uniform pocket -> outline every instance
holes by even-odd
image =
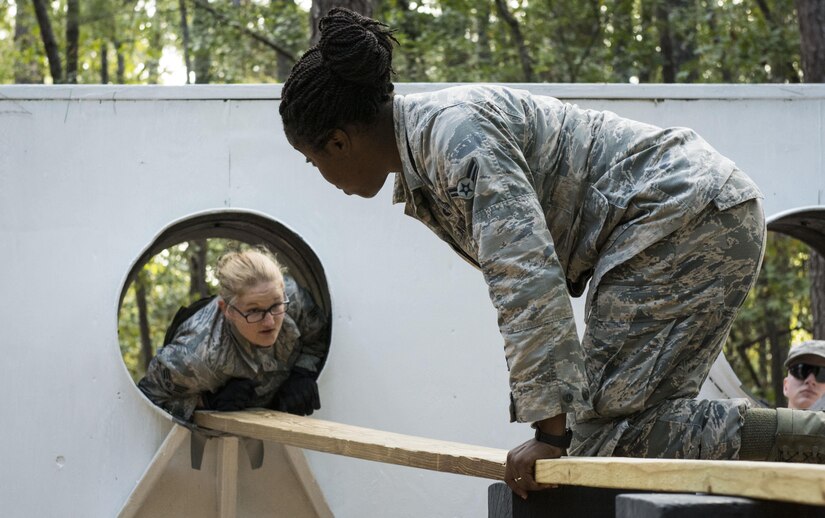
[[[612,370],[612,366],[615,365],[627,340],[629,323],[621,321],[599,320],[594,319],[589,323],[582,341],[582,345],[585,356],[585,367],[592,397],[592,403],[596,416],[585,416],[589,417],[605,417],[618,414],[614,414],[610,411],[612,397],[608,397],[605,393],[605,386]]]
[[[598,289],[586,341],[592,344],[588,351],[588,373],[597,387],[594,393],[594,408],[600,416],[613,417],[639,412],[664,399],[682,396],[683,386],[693,386],[691,379],[700,377],[713,344],[706,343],[707,325],[716,320],[715,315],[724,311],[724,290],[719,286],[711,285],[698,292],[681,293],[675,285],[640,286],[636,285],[601,285]]]
[[[602,246],[607,239],[611,229],[606,227],[610,211],[610,205],[604,195],[593,186],[589,186],[585,195],[582,205],[573,222],[569,235],[571,240],[570,257],[567,269],[567,279],[578,280],[591,270],[597,261]]]

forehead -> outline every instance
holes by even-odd
[[[275,281],[267,281],[256,284],[239,294],[236,300],[238,305],[270,305],[283,299],[284,297],[284,283],[282,278]]]

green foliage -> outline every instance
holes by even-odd
[[[751,291],[733,326],[729,339],[725,346],[726,357],[743,383],[745,389],[758,398],[775,405],[781,396],[774,391],[774,379],[771,372],[772,355],[769,340],[774,333],[785,351],[791,343],[811,338],[810,285],[808,274],[810,251],[806,245],[795,239],[771,232],[768,236],[765,259],[756,285]]]
[[[200,298],[199,294],[190,293],[191,276],[190,259],[193,249],[187,241],[165,249],[150,259],[141,269],[137,279],[128,286],[120,309],[118,330],[121,353],[131,376],[136,381],[142,377],[146,368],[141,357],[141,341],[139,325],[139,314],[136,293],[136,283],[143,282],[146,289],[147,317],[149,324],[152,357],[162,342],[167,328],[177,310]],[[242,244],[233,240],[215,238],[207,240],[206,280],[213,294],[217,293],[217,283],[214,273],[214,265],[219,257],[227,250],[241,248]]]
[[[206,30],[203,32],[193,31],[193,43],[198,49],[209,54],[211,64],[209,75],[211,82],[224,83],[272,82],[278,79],[277,66],[277,54],[275,50],[238,29],[217,23],[213,15],[196,8],[195,16],[209,17],[205,21]],[[213,2],[214,7],[220,11],[224,16],[278,44],[297,58],[306,47],[309,32],[308,27],[308,14],[300,9],[294,2],[272,1],[264,3],[246,2],[237,7],[233,7],[228,3]]]
[[[17,58],[15,50],[13,38],[14,34],[14,22],[13,18],[10,14],[10,4],[0,1],[0,83],[14,83],[14,63]]]
[[[81,2],[78,83],[101,83],[104,52],[107,62],[109,82],[150,84],[167,81],[174,76],[180,84],[185,81],[183,35],[179,0],[90,0]],[[187,18],[191,38],[190,50],[205,52],[210,58],[209,79],[213,82],[271,82],[277,80],[276,54],[274,50],[197,6],[193,0],[186,0]],[[217,0],[208,4],[226,17],[276,43],[296,56],[305,49],[308,36],[308,14],[293,2],[282,0],[233,2],[229,0]],[[27,58],[26,52],[36,53],[44,64],[44,72],[48,70],[42,41],[37,37],[35,47],[28,49],[16,49],[13,41],[15,3],[0,1],[0,83],[14,83],[13,64]],[[51,23],[60,51],[61,59],[65,59],[65,0],[49,2]],[[192,22],[195,17],[200,17],[203,22],[195,27]],[[121,74],[117,71],[119,59],[122,63]]]
[[[676,54],[676,82],[797,82],[799,78],[799,35],[793,0],[541,0],[509,0],[505,5],[517,22],[537,78],[544,82],[663,82],[663,68],[668,59],[662,42],[669,41]],[[515,82],[525,81],[517,42],[492,0],[388,0],[379,4],[374,15],[396,28],[401,45],[396,54],[395,67],[398,81]],[[193,65],[197,55],[202,66],[199,82],[269,82],[284,79],[278,75],[277,52],[251,35],[258,34],[296,56],[307,49],[309,13],[292,0],[185,0]],[[101,82],[101,52],[107,53],[110,82],[153,83],[174,78],[183,83],[183,35],[179,0],[89,0],[81,3],[80,83]],[[27,58],[21,53],[36,52],[45,65],[41,41],[34,49],[14,49],[14,3],[0,4],[0,81],[13,82],[13,62]],[[64,49],[65,0],[51,1],[51,20],[59,46]],[[123,63],[122,78],[115,73],[119,55]]]

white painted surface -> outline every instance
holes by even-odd
[[[323,406],[321,418],[391,431],[509,449],[529,436],[527,425],[508,425],[506,368],[495,318],[482,277],[391,201],[389,183],[375,200],[345,197],[321,178],[283,138],[277,113],[278,86],[186,87],[0,87],[0,240],[2,244],[0,406],[3,415],[0,478],[0,503],[3,517],[61,516],[104,517],[116,515],[172,425],[135,388],[122,364],[117,343],[117,304],[124,278],[139,255],[165,226],[190,214],[218,209],[251,210],[270,215],[303,236],[323,262],[332,294],[334,317],[332,353],[320,381]],[[608,108],[624,116],[662,125],[685,125],[693,128],[757,180],[765,192],[768,214],[821,203],[825,182],[825,86],[774,86],[538,85],[534,88],[589,107]],[[308,460],[334,514],[339,517],[473,517],[486,515],[486,481],[309,452]],[[183,486],[172,483],[160,497],[215,502],[214,483]],[[254,509],[243,495],[264,493],[272,480],[243,469],[239,476],[241,508]],[[433,86],[400,85],[402,92]]]

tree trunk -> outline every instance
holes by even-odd
[[[179,7],[181,19],[181,24],[182,44],[184,57],[184,61],[186,73],[186,84],[190,84],[190,73],[192,69],[191,65],[190,50],[190,40],[189,27],[187,15],[186,0],[179,0]]]
[[[26,1],[18,1],[15,17],[14,44],[17,56],[14,66],[14,82],[18,84],[34,84],[44,82],[36,51],[37,41],[32,29],[36,21],[33,5]]]
[[[707,22],[710,33],[713,34],[713,41],[715,46],[719,48],[721,38],[720,38],[716,15],[716,10],[711,9],[707,16]],[[733,75],[726,61],[722,59],[720,71],[723,83],[734,83]]]
[[[664,83],[675,83],[679,78],[679,74],[687,63],[695,59],[696,35],[694,12],[693,0],[658,0],[656,11],[660,45],[662,57],[662,75]],[[696,78],[696,71],[691,69],[684,78],[684,82],[694,82]]]
[[[209,287],[206,281],[207,239],[197,239],[189,242],[189,252],[190,288],[189,292],[193,299],[205,297],[209,295]]]
[[[495,0],[497,11],[509,28],[514,42],[518,50],[519,58],[521,62],[525,82],[535,82],[535,75],[532,66],[530,55],[525,42],[517,19],[510,13],[505,0]]]
[[[670,20],[668,11],[667,0],[658,0],[656,3],[656,13],[657,27],[659,35],[659,45],[662,58],[662,81],[665,83],[675,83],[676,70],[670,26]]]
[[[294,63],[279,53],[276,56],[276,77],[279,82],[285,82],[289,76],[291,72],[292,67]]]
[[[160,53],[149,53],[144,64],[147,74],[146,83],[151,85],[154,84],[158,84],[160,72]],[[162,34],[160,30],[159,24],[153,24],[149,31],[147,38],[150,49],[157,49],[162,48]]]
[[[62,64],[59,54],[59,50],[53,30],[50,21],[46,0],[32,0],[40,29],[41,39],[43,43],[53,83],[57,84],[63,82]]]
[[[768,351],[767,338],[762,340],[758,344],[758,371],[759,376],[764,382],[767,386],[770,376],[768,365]]]
[[[114,44],[116,55],[116,78],[117,84],[125,84],[125,59],[122,52],[122,42],[118,40],[114,40]]]
[[[153,355],[148,317],[146,289],[146,277],[141,269],[135,281],[135,290],[138,313],[138,319],[141,348],[140,356],[142,363],[143,373],[147,370]]]
[[[296,60],[287,56],[280,52],[276,52],[276,69],[275,71],[277,80],[282,83],[286,81]],[[281,5],[285,5],[294,1],[295,0],[272,0],[273,2],[277,1]]]
[[[193,68],[195,75],[195,84],[208,84],[211,80],[211,57],[208,43],[209,39],[209,22],[206,16],[206,12],[202,9],[195,8],[192,15],[193,63]]]
[[[783,380],[785,376],[785,372],[784,361],[786,360],[789,348],[789,341],[790,333],[780,331],[790,329],[790,322],[786,320],[781,322],[769,321],[767,325],[769,335],[768,339],[770,344],[771,360],[771,384],[774,394],[774,398],[775,406],[785,406],[786,403],[783,396]]]
[[[489,0],[483,0],[478,7],[476,18],[478,39],[477,44],[477,58],[479,66],[486,71],[493,65],[493,61],[490,34],[490,18],[491,12]]]
[[[71,84],[77,84],[78,62],[79,36],[79,25],[80,7],[79,0],[67,0],[66,19],[66,75],[65,82]]]
[[[398,8],[401,12],[400,30],[405,34],[411,43],[412,51],[405,52],[405,56],[407,64],[406,76],[410,82],[427,82],[426,73],[422,65],[420,53],[417,50],[417,44],[420,35],[414,19],[415,13],[412,11],[408,0],[397,0]]]
[[[581,68],[589,59],[590,53],[603,33],[601,23],[600,11],[601,5],[599,0],[591,0],[592,14],[590,18],[593,24],[590,35],[589,43],[583,49],[579,57],[569,63],[569,82],[579,82],[579,72]]]
[[[318,29],[318,23],[323,16],[333,7],[343,7],[351,10],[368,17],[372,17],[373,11],[373,5],[371,0],[313,0],[310,12],[310,45],[314,45],[320,40],[320,33]]]
[[[614,0],[613,4],[612,21],[612,25],[614,29],[611,45],[613,76],[613,81],[621,83],[627,83],[633,74],[632,68],[633,62],[630,50],[634,44],[633,21],[633,0]]]
[[[808,83],[825,83],[825,3],[821,0],[795,0],[800,29],[801,41],[801,53],[804,81]],[[825,259],[816,252],[811,249],[809,269],[811,308],[813,335],[814,339],[825,339]]]
[[[795,70],[792,62],[783,55],[773,58],[773,62],[769,63],[771,70],[771,76],[775,82],[783,82],[787,80],[792,83],[799,82],[798,75]],[[770,8],[765,0],[756,0],[755,2],[759,10],[762,14],[768,27],[773,31],[780,31],[781,25],[774,13]],[[808,0],[814,3],[818,2],[821,4],[821,0]]]
[[[109,76],[108,49],[108,44],[105,42],[101,42],[100,47],[100,72],[101,84],[109,84]]]
[[[736,350],[740,362],[745,369],[749,374],[755,386],[756,386],[760,389],[764,389],[764,383],[757,372],[754,368],[747,354],[747,349],[743,347],[737,347]],[[729,358],[729,360],[734,360],[734,358]]]
[[[819,340],[825,340],[825,258],[812,249],[810,252],[809,267],[810,296],[811,306],[812,330],[813,338]]]
[[[801,36],[801,54],[803,66],[804,79],[805,83],[825,83],[825,3],[821,0],[794,0],[797,9]]]
[[[640,26],[644,28],[653,26],[653,17],[655,10],[655,4],[656,0],[643,0],[639,3],[640,15]],[[639,67],[638,78],[640,83],[649,83],[652,77],[654,65],[654,58],[655,54],[648,54],[650,59],[641,59]],[[646,42],[645,47],[651,47]]]

